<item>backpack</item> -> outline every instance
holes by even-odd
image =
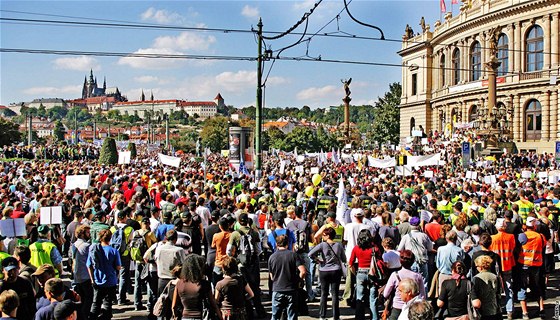
[[[419,265],[426,264],[427,260],[425,257],[424,253],[426,249],[423,245],[419,243],[417,239],[412,236],[412,234],[409,234],[410,240],[411,250],[415,256],[416,258],[415,262]]]
[[[126,239],[124,230],[126,227],[122,228],[117,228],[113,234],[112,233],[111,239],[109,244],[118,251],[121,255],[122,256],[127,249],[126,243]]]
[[[130,251],[131,259],[138,262],[143,262],[143,257],[148,248],[145,238],[145,237],[149,231],[147,231],[143,233],[139,231],[140,232],[135,232],[130,246],[131,247]]]
[[[255,261],[255,254],[256,252],[254,248],[252,236],[250,234],[246,234],[239,230],[238,231],[240,235],[239,245],[237,249],[238,254],[237,258],[242,265],[247,266],[252,265]]]
[[[296,242],[294,244],[294,248],[296,252],[296,253],[300,253],[304,252],[304,249],[307,243],[307,235],[305,231],[301,230],[298,229],[295,233]]]

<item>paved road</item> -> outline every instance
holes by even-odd
[[[553,275],[551,275],[547,290],[547,300],[545,301],[546,315],[546,319],[552,320],[553,319],[560,320],[560,318],[555,318],[555,309],[560,313],[560,271],[558,271]],[[114,306],[114,319],[131,319],[136,320],[147,319],[147,312],[135,311],[133,306]],[[319,301],[308,303],[310,316],[298,317],[303,320],[312,319],[319,319]],[[355,310],[345,306],[341,302],[341,319],[355,319]],[[535,302],[529,302],[529,308],[531,319],[538,319],[538,304]],[[263,292],[267,292],[267,274],[266,271],[261,273],[261,282],[264,286]],[[264,304],[268,312],[270,312],[271,304],[268,295],[263,296]],[[329,308],[329,318],[332,319],[332,309]],[[557,262],[556,266],[557,266],[556,270],[560,270],[560,262]],[[520,310],[519,304],[516,304],[516,309]],[[130,294],[129,299],[133,302],[133,298]],[[341,290],[343,289],[341,285]]]

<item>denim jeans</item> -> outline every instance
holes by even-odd
[[[506,312],[513,312],[513,299],[512,278],[512,271],[507,271],[501,273],[504,284],[504,288],[506,300]]]
[[[141,279],[140,276],[141,275],[144,268],[149,266],[141,263],[136,263],[135,271],[134,276],[135,281],[134,292],[134,305],[137,307],[141,307],[143,306],[142,299],[143,299],[142,294],[143,289],[146,285],[146,281]]]
[[[365,319],[365,310],[364,306],[366,302],[366,299],[368,299],[372,316],[372,320],[377,320],[378,318],[376,307],[377,299],[377,290],[375,286],[370,287],[369,283],[368,278],[369,269],[359,269],[356,275],[356,300],[357,304],[356,311],[356,319]],[[368,292],[369,290],[369,297],[365,297]]]
[[[287,318],[289,320],[297,320],[296,305],[296,291],[286,292],[278,292],[274,291],[272,295],[272,320],[278,320],[282,319],[282,314],[284,310],[286,310]]]
[[[312,275],[310,271],[311,271],[311,260],[309,257],[308,253],[301,253],[300,256],[304,262],[305,263],[306,271],[307,271],[305,277],[305,284],[308,297],[306,297],[310,300],[313,300],[315,296],[313,291],[312,288]]]
[[[93,295],[93,302],[90,310],[89,319],[97,319],[108,320],[112,318],[112,300],[114,299],[117,287],[116,286],[108,287],[104,287],[94,286]]]
[[[429,290],[428,271],[428,267],[427,263],[419,265],[416,261],[411,267],[411,271],[413,271],[420,274],[422,277],[425,289],[426,295],[428,294]]]
[[[327,318],[327,304],[329,289],[332,297],[333,319],[340,319],[339,302],[338,291],[342,275],[341,269],[333,271],[320,271],[319,275],[321,283],[320,318]]]
[[[122,265],[119,274],[118,298],[118,302],[121,303],[125,302],[128,289],[130,286],[131,279],[130,272],[130,256],[122,256],[121,259],[121,263]]]

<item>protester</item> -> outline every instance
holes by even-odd
[[[455,319],[456,320],[469,320],[467,307],[468,293],[468,283],[469,281],[466,277],[468,270],[462,261],[457,261],[453,263],[451,268],[452,272],[451,278],[443,281],[441,287],[437,303],[438,307],[445,311],[440,313],[446,314],[446,317]]]
[[[12,289],[3,291],[0,295],[0,302],[1,320],[17,320],[16,316],[19,305],[19,299],[18,294]]]

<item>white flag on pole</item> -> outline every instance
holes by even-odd
[[[341,176],[339,183],[339,188],[337,196],[338,198],[336,215],[337,219],[343,226],[347,223],[352,221],[348,221],[348,217],[347,212],[348,211],[347,198],[346,191],[344,185],[343,179]]]

